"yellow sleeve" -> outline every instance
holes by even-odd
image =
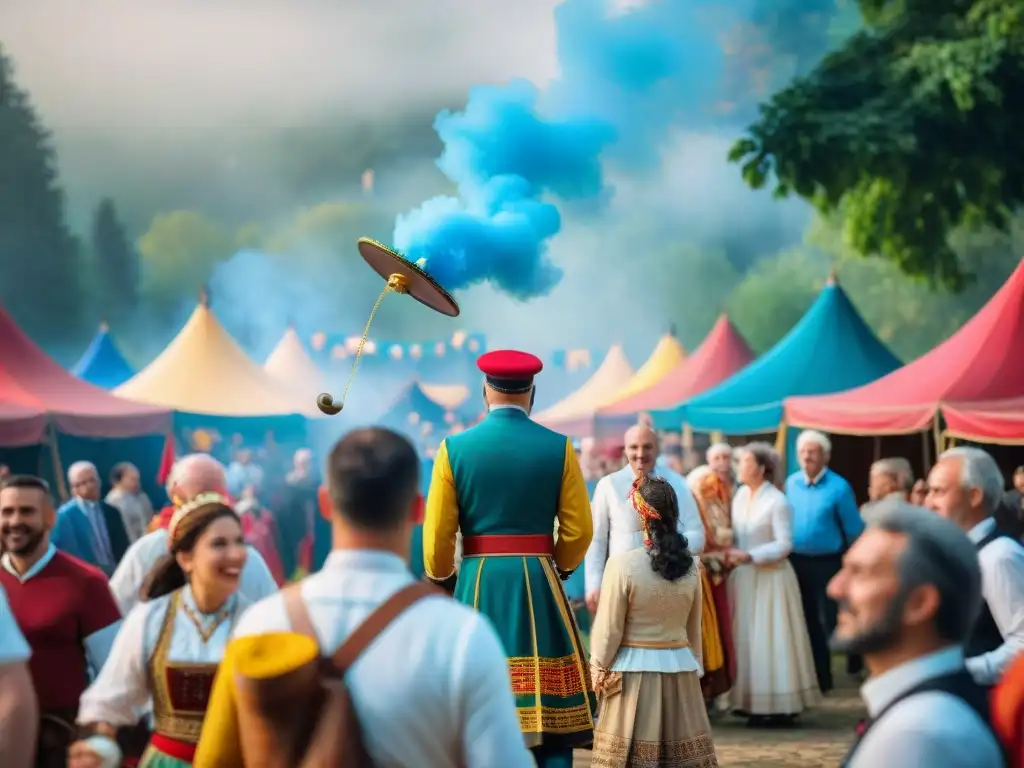
[[[558,532],[555,548],[555,565],[564,573],[572,572],[583,562],[593,536],[593,523],[589,497],[585,481],[571,442],[567,438],[558,513]]]
[[[235,664],[232,650],[236,643],[232,642],[228,646],[217,673],[206,712],[200,737],[192,764],[193,768],[244,768],[238,721],[237,706],[234,693]]]
[[[431,579],[440,581],[451,577],[455,571],[456,534],[459,528],[459,512],[454,481],[447,453],[446,442],[442,441],[434,460],[433,471],[425,508],[423,528],[423,553],[425,574]]]

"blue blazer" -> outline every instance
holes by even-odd
[[[77,500],[73,499],[59,508],[55,527],[51,534],[51,541],[56,548],[95,566],[100,567],[92,542],[92,528],[86,513]],[[98,504],[106,523],[107,533],[115,565],[120,561],[129,545],[128,537],[119,511],[111,505],[101,500]]]

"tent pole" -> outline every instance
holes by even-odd
[[[775,449],[779,456],[780,465],[778,473],[778,477],[785,478],[787,473],[786,463],[788,458],[787,453],[787,432],[788,426],[786,422],[782,421],[779,426]]]
[[[936,450],[936,460],[943,451],[943,441],[940,423],[940,414],[937,412],[933,420],[932,429],[934,442]]]
[[[66,502],[70,498],[69,495],[63,466],[61,460],[58,444],[58,434],[52,422],[48,427],[47,432],[47,442],[49,446],[51,455],[51,460],[55,475],[60,503]]]
[[[931,444],[927,430],[921,432],[922,442],[923,470],[926,476],[930,470],[932,462],[931,457]]]
[[[873,438],[873,461],[878,462],[881,458],[881,437],[876,434]]]

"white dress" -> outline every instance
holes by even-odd
[[[82,695],[77,719],[79,724],[104,723],[115,726],[130,726],[138,722],[140,710],[153,696],[155,723],[151,752],[162,749],[156,741],[162,737],[187,745],[198,740],[212,676],[208,673],[209,680],[201,680],[204,670],[214,671],[221,661],[236,622],[249,603],[237,591],[215,617],[200,614],[188,586],[175,592],[135,606],[124,620],[107,660],[97,677]],[[141,765],[179,765],[171,761],[148,752]],[[209,636],[204,638],[187,612],[199,618]],[[167,614],[172,605],[177,609],[173,617]]]
[[[753,495],[747,485],[738,489],[732,502],[732,520],[736,547],[751,554],[752,561],[736,568],[729,577],[728,590],[732,610],[736,665],[736,679],[729,697],[734,708],[752,715],[794,715],[819,702],[820,696],[796,576],[787,558],[792,548],[792,509],[783,493],[769,483],[763,483]]]

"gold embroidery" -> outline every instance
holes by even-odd
[[[595,732],[591,765],[600,768],[677,768],[717,768],[718,764],[711,735],[705,734],[689,739],[678,741],[657,742],[626,739],[606,733]]]
[[[209,628],[204,625],[204,615],[199,613],[192,608],[186,601],[182,601],[182,609],[191,622],[195,627],[204,645],[209,641],[212,636],[224,621],[230,617],[231,613],[230,609],[224,609],[213,616],[213,620]]]
[[[549,585],[553,592],[563,623],[567,630],[574,650],[573,658],[575,659],[578,671],[585,691],[589,691],[591,687],[590,669],[588,664],[584,663],[585,657],[579,635],[578,627],[574,613],[568,609],[568,600],[561,581],[550,562],[541,559],[542,568],[548,579]],[[587,715],[593,728],[592,713]]]
[[[513,692],[517,695],[528,695],[532,694],[565,697],[584,693],[574,654],[559,658],[512,657],[508,660]]]
[[[533,656],[530,660],[533,674],[532,686],[530,686],[535,694],[535,709],[541,709],[541,699],[544,682],[541,671],[539,653],[537,633],[529,571],[525,556],[522,560],[523,567],[532,641]],[[525,693],[529,693],[528,689]]]
[[[564,708],[552,707],[518,707],[518,713],[521,729],[525,734],[536,733],[573,733],[585,731],[592,729],[590,708],[588,704]]]

